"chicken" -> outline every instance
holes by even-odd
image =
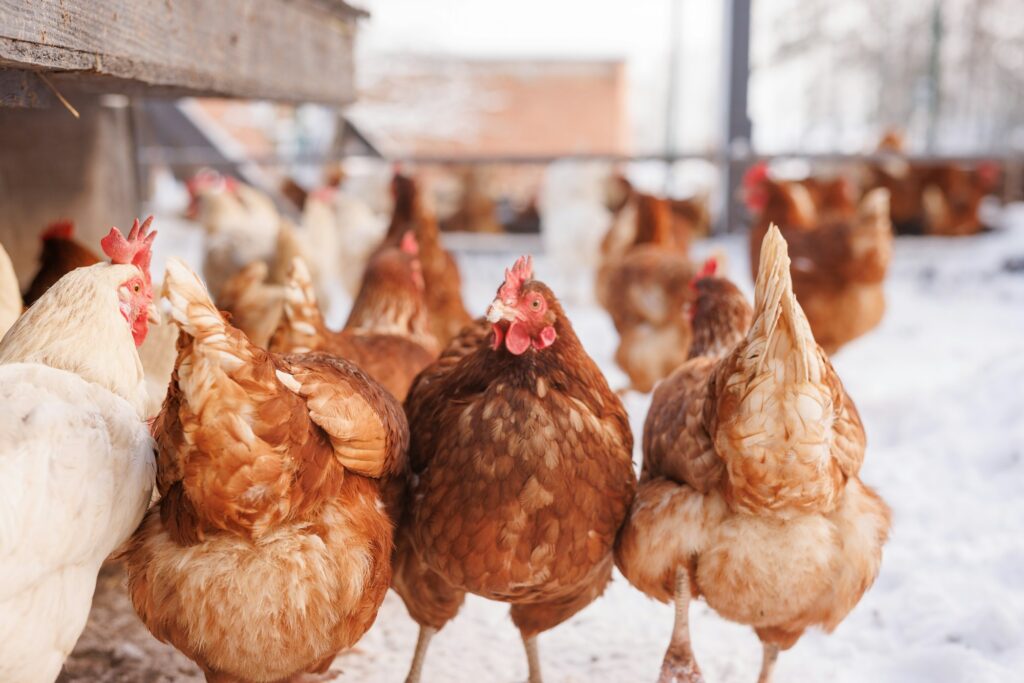
[[[355,644],[373,622],[390,582],[393,525],[383,507],[381,490],[386,481],[404,471],[409,432],[399,404],[360,370],[348,362],[318,354],[276,355],[258,348],[222,318],[198,278],[178,260],[170,260],[163,283],[172,318],[181,329],[178,358],[166,401],[153,427],[158,449],[157,483],[162,499],[146,516],[124,552],[129,594],[137,612],[154,636],[175,646],[199,665],[211,683],[285,681],[304,672],[325,672],[338,652]]]
[[[147,399],[144,414],[148,421],[158,414],[166,395],[177,355],[177,341],[179,334],[178,327],[169,321],[161,320],[150,328],[145,340],[138,348],[139,357],[143,367]]]
[[[522,257],[509,271],[487,313],[493,331],[483,340],[477,334],[478,324],[464,328],[459,343],[478,338],[476,349],[447,354],[417,377],[405,404],[413,439],[410,446],[411,479],[406,512],[398,533],[394,586],[421,630],[408,681],[418,681],[431,636],[458,613],[466,591],[511,604],[511,619],[520,630],[527,652],[531,683],[541,681],[536,635],[565,621],[598,597],[611,579],[612,543],[636,489],[631,457],[632,437],[623,406],[582,347],[557,299],[548,287],[533,278],[530,257]]]
[[[389,264],[378,263],[393,255],[386,249],[375,256],[360,294],[364,309],[374,305],[367,300],[372,298],[385,299],[373,308],[378,315],[365,315],[365,311],[353,310],[358,315],[340,333],[327,329],[305,265],[299,258],[295,261],[285,293],[284,313],[279,326],[271,339],[269,350],[276,353],[302,353],[317,351],[351,361],[376,380],[399,401],[404,400],[415,376],[433,361],[436,355],[411,337],[429,335],[421,318],[417,335],[417,305],[422,303],[422,294],[418,292],[420,301],[409,301],[406,296],[394,296],[391,300],[369,291],[386,284],[371,276],[381,274]],[[359,321],[369,322],[378,329],[393,331],[383,333],[374,331],[374,327],[362,326]],[[408,270],[407,276],[411,284],[415,271]]]
[[[361,287],[349,313],[345,328],[356,334],[396,335],[414,342],[436,356],[439,350],[438,342],[430,330],[425,298],[425,286],[419,254],[419,248],[413,233],[409,232],[403,238],[398,248],[388,246],[376,253],[367,266]]]
[[[676,621],[660,681],[703,681],[689,642],[687,607],[692,596],[702,596],[722,617],[752,626],[765,647],[759,682],[768,683],[779,650],[791,648],[807,628],[818,625],[831,632],[850,612],[877,576],[890,524],[890,508],[857,477],[865,452],[865,435],[857,410],[813,335],[793,292],[785,241],[777,228],[771,227],[762,245],[752,327],[737,345],[714,344],[676,370],[655,392],[644,428],[642,473],[639,491],[616,545],[616,562],[630,583],[655,600],[676,602]],[[720,319],[718,329],[737,334],[743,321],[737,317],[734,325]]]
[[[546,255],[563,270],[566,290],[563,299],[571,303],[585,301],[592,296],[586,282],[600,266],[600,242],[612,223],[612,214],[605,205],[607,168],[599,162],[583,162],[572,160],[559,160],[549,165],[544,172],[539,205],[542,222],[541,235]]]
[[[4,248],[0,244],[0,340],[23,311],[23,304],[16,274],[9,256]]]
[[[226,178],[214,171],[207,169],[197,174],[187,185],[193,201],[188,213],[200,222],[206,233],[206,250],[203,267],[203,276],[211,293],[217,298],[226,282],[235,274],[256,260],[271,262],[276,245],[281,218],[272,200],[261,192],[232,178]]]
[[[261,260],[252,262],[225,282],[217,299],[218,308],[229,314],[233,325],[247,336],[251,342],[265,349],[280,322],[283,313],[285,290],[284,285],[269,282],[269,265]]]
[[[383,246],[396,246],[410,229],[417,239],[425,286],[425,295],[431,332],[443,347],[472,320],[463,303],[461,291],[461,277],[454,256],[442,248],[437,221],[431,210],[427,207],[416,182],[412,178],[396,173],[393,179],[394,211]]]
[[[100,258],[92,251],[74,240],[74,224],[70,221],[58,221],[49,226],[41,235],[42,249],[40,256],[40,267],[25,293],[24,298],[25,305],[30,306],[46,291],[65,274],[79,267],[89,266],[100,262]]]
[[[9,683],[52,683],[86,624],[101,563],[136,529],[150,501],[155,469],[152,440],[143,418],[146,398],[142,367],[135,348],[144,341],[153,312],[149,265],[154,233],[136,221],[127,241],[115,227],[101,243],[111,261],[77,269],[64,275],[20,317],[0,343],[0,545],[0,680]]]
[[[609,255],[598,274],[600,297],[621,338],[614,358],[630,378],[632,389],[649,393],[655,383],[666,376],[685,360],[690,338],[690,323],[683,309],[692,301],[693,293],[688,285],[696,272],[686,254],[674,240],[671,231],[671,212],[667,202],[648,195],[635,194],[636,211],[623,210],[622,216],[635,216],[632,244],[623,248],[616,245],[621,236],[610,234],[607,242]]]
[[[921,199],[925,230],[929,235],[960,236],[976,234],[984,228],[979,216],[981,201],[996,188],[999,176],[999,168],[993,164],[981,164],[977,168],[969,169],[953,164],[939,164],[933,167],[922,169],[924,177]]]
[[[806,183],[782,183],[766,178],[760,188],[754,191],[752,208],[761,212],[750,232],[751,266],[758,264],[760,244],[771,223],[779,222],[791,254],[793,287],[818,343],[830,354],[880,324],[885,310],[884,280],[892,252],[892,236],[887,190],[881,189],[871,190],[856,204],[844,194],[849,191],[842,184],[829,190],[822,184],[817,189]],[[806,194],[810,205],[802,206],[801,192]],[[767,202],[756,192],[763,192],[771,197]],[[757,277],[757,269],[752,267],[752,276]]]

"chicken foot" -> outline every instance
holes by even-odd
[[[689,634],[688,615],[691,592],[688,573],[685,568],[679,567],[676,572],[674,592],[675,618],[671,639],[662,666],[658,683],[705,683],[694,656]]]
[[[427,650],[431,639],[437,632],[437,628],[421,625],[413,659],[405,683],[419,683]]]
[[[767,643],[763,643],[763,655],[762,666],[757,683],[770,683],[775,664],[777,660],[779,652],[779,646]]]

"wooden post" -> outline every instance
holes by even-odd
[[[50,222],[63,218],[73,219],[78,229],[75,237],[92,249],[99,251],[99,240],[112,224],[127,229],[136,215],[136,183],[131,147],[129,113],[128,108],[104,106],[102,97],[77,94],[69,97],[82,118],[76,119],[61,105],[38,109],[0,108],[0,211],[0,240],[10,255],[23,289],[34,274],[40,246],[38,236]]]

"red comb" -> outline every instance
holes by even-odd
[[[990,188],[995,187],[999,179],[1001,171],[999,164],[993,161],[983,162],[977,166],[978,176],[985,185]]]
[[[41,235],[41,240],[60,239],[72,239],[74,232],[74,224],[71,220],[63,219],[58,221],[53,222]]]
[[[718,266],[718,262],[716,256],[710,256],[703,264],[701,268],[690,281],[689,286],[691,290],[696,290],[697,283],[700,279],[708,277],[713,277],[716,273]]]
[[[528,280],[533,279],[532,257],[529,255],[525,255],[518,258],[511,268],[505,269],[505,279],[503,284],[499,290],[499,296],[503,299],[509,298],[514,299],[518,298],[522,285]]]
[[[148,232],[154,217],[150,216],[140,226],[139,219],[135,220],[127,240],[122,234],[117,227],[112,227],[108,235],[101,240],[101,247],[113,264],[131,264],[140,268],[150,281],[149,268],[152,256],[151,247],[156,231]]]
[[[750,187],[759,184],[768,178],[768,167],[767,162],[762,161],[755,164],[748,169],[744,175],[742,183],[744,187]]]
[[[413,256],[417,256],[419,253],[418,243],[414,234],[412,231],[406,231],[402,238],[400,245],[400,249],[404,252]]]
[[[717,270],[718,262],[716,256],[710,256],[704,263],[702,267],[695,277],[698,279],[705,277],[711,277],[715,275]]]

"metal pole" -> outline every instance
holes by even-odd
[[[942,0],[935,0],[932,8],[931,29],[931,39],[929,59],[928,82],[928,118],[926,138],[926,150],[934,153],[941,105],[941,47],[944,35],[944,30],[942,16]]]
[[[666,97],[666,110],[664,150],[666,157],[670,158],[677,152],[678,144],[677,135],[679,62],[679,56],[681,37],[681,6],[682,0],[669,0],[670,8],[670,22],[668,78]],[[664,185],[664,192],[666,196],[670,196],[672,190],[674,165],[671,161],[667,161]]]
[[[723,189],[721,219],[718,228],[719,232],[739,229],[740,212],[736,200],[751,145],[752,125],[748,115],[748,102],[750,22],[751,0],[724,0],[725,17],[724,26],[724,62],[726,87],[724,109],[726,127],[724,138],[726,161],[723,168],[722,183]]]

